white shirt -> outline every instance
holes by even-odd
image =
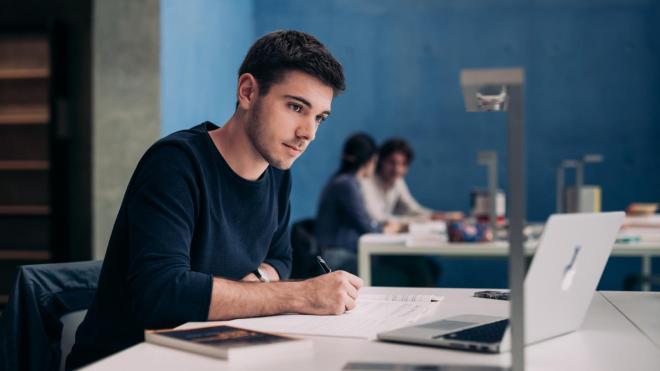
[[[403,178],[398,178],[390,189],[386,190],[378,174],[370,177],[360,179],[360,183],[363,193],[367,210],[373,219],[383,222],[387,220],[394,219],[405,222],[425,220],[429,220],[433,211],[420,205],[412,196]]]

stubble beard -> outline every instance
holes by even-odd
[[[285,160],[276,158],[275,156],[269,153],[267,140],[264,134],[265,128],[267,124],[263,119],[262,110],[262,103],[260,99],[256,103],[254,112],[251,120],[247,124],[247,135],[252,144],[253,147],[257,152],[269,165],[282,170],[286,170],[290,168],[293,162],[294,161],[289,162]]]

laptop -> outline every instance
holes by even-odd
[[[619,229],[624,219],[624,212],[590,213],[552,215],[546,225],[524,283],[525,315],[525,344],[531,344],[575,331],[581,326],[615,241]],[[510,351],[510,332],[508,319],[504,317],[465,314],[427,323],[398,329],[378,334],[378,340],[427,345],[479,352],[496,353]]]

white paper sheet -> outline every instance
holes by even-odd
[[[283,315],[230,321],[228,324],[257,330],[289,334],[348,337],[374,339],[378,333],[413,324],[433,314],[438,307],[442,297],[427,295],[361,295],[358,300],[358,304],[355,309],[344,314],[334,316],[298,315]]]
[[[442,296],[430,295],[395,295],[373,294],[361,294],[358,299],[358,301],[393,301],[416,302],[440,302],[443,298]]]

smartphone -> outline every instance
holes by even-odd
[[[509,292],[507,291],[503,291],[487,290],[485,291],[479,291],[475,292],[473,296],[475,297],[492,299],[501,300],[509,300]]]

